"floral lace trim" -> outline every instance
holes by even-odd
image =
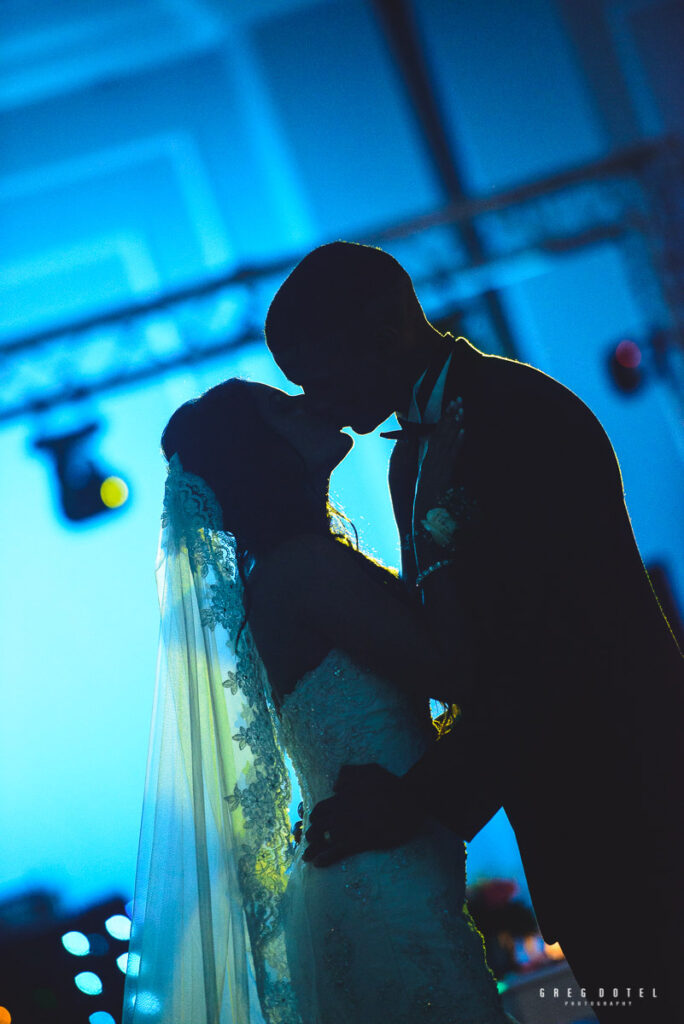
[[[240,845],[237,861],[237,871],[249,935],[262,1012],[268,1024],[301,1024],[290,982],[281,917],[281,903],[294,853],[289,815],[290,779],[284,759],[277,715],[272,704],[265,672],[248,627],[243,630],[236,650],[237,635],[244,618],[243,586],[238,571],[235,541],[232,535],[222,530],[222,512],[215,494],[202,478],[184,471],[177,454],[169,462],[162,517],[162,546],[166,552],[186,549],[195,581],[202,628],[215,633],[220,626],[235,666],[222,681],[230,723],[238,730],[231,735],[243,765],[242,775],[232,792],[224,795]]]
[[[184,470],[177,452],[170,458],[165,488],[161,525],[168,531],[167,543],[171,542],[178,546],[184,539],[189,546],[194,548],[204,529],[222,530],[222,510],[214,493],[206,482],[200,477]]]

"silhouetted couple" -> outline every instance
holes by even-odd
[[[680,998],[675,986],[682,952],[681,813],[683,690],[682,659],[644,569],[630,526],[616,454],[598,420],[575,394],[547,375],[521,362],[483,354],[464,339],[441,334],[426,320],[407,273],[391,256],[370,247],[338,242],[313,250],[291,273],[270,304],[265,341],[281,369],[305,394],[294,398],[262,385],[228,380],[175,413],[163,439],[166,457],[205,481],[221,509],[223,530],[233,536],[244,593],[245,626],[270,688],[275,731],[294,762],[304,797],[304,833],[275,915],[283,929],[293,1006],[303,1022],[498,1022],[506,1019],[465,905],[465,845],[502,806],[515,832],[539,926],[547,943],[558,942],[600,1021],[675,1021]],[[402,555],[401,579],[359,553],[338,528],[328,501],[328,477],[353,444],[340,428],[369,433],[394,412],[401,418],[388,472]],[[445,703],[439,738],[428,713],[429,697]],[[257,751],[256,726],[236,734]]]

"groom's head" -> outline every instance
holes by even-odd
[[[428,326],[408,274],[394,258],[378,248],[347,242],[334,242],[312,250],[294,269],[277,292],[268,311],[265,328],[267,345],[281,369],[291,381],[301,386],[318,412],[341,426],[349,426],[361,433],[369,432],[395,410],[402,408],[410,390],[418,344]]]

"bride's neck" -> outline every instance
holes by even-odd
[[[327,492],[316,501],[312,499],[298,509],[296,517],[288,518],[287,522],[279,521],[285,528],[280,530],[276,527],[263,537],[263,542],[258,545],[258,549],[252,551],[255,567],[274,550],[283,543],[298,535],[305,534],[315,534],[326,537],[331,535],[331,517],[336,511],[329,506]]]

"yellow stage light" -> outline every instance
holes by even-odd
[[[103,481],[100,488],[100,494],[103,504],[109,508],[117,508],[124,504],[128,498],[129,492],[128,487],[124,480],[116,476],[110,476]]]

